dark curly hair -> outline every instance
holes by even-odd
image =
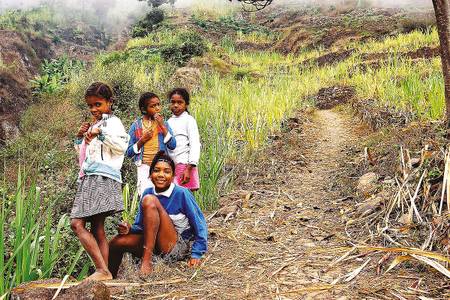
[[[108,101],[113,101],[113,92],[110,86],[102,82],[93,82],[87,89],[85,93],[85,99],[92,96],[102,98]]]
[[[139,99],[139,108],[142,114],[147,114],[147,110],[148,102],[153,98],[160,98],[154,93],[150,92],[146,92],[141,95]]]
[[[176,94],[176,95],[180,95],[183,99],[185,101],[186,105],[189,105],[190,101],[190,96],[188,91],[184,88],[176,88],[169,92],[168,96],[169,102],[171,98],[171,97]]]
[[[175,163],[165,151],[159,151],[155,156],[152,161],[150,168],[149,174],[151,175],[152,174],[157,163],[163,161],[163,162],[167,162],[170,166],[172,170],[173,174],[175,174]]]

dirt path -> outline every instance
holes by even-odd
[[[366,261],[367,257],[357,258],[332,266],[332,262],[343,255],[347,250],[341,247],[350,245],[344,226],[343,211],[355,205],[343,196],[342,183],[348,180],[348,163],[352,158],[358,138],[358,125],[343,114],[329,109],[314,112],[309,119],[292,118],[287,125],[289,129],[274,141],[259,161],[246,170],[241,170],[235,190],[220,200],[227,205],[221,211],[208,217],[210,234],[209,249],[204,266],[198,271],[187,269],[183,263],[168,267],[163,264],[157,264],[153,282],[157,283],[126,294],[125,299],[195,298],[214,299],[362,299],[392,298],[387,289],[391,279],[377,276],[375,270],[378,257],[374,257],[358,277],[348,283],[331,285],[333,281],[352,271]],[[407,287],[418,278],[411,277],[394,283]]]

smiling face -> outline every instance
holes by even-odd
[[[155,190],[158,192],[164,191],[168,189],[173,180],[174,175],[171,167],[170,164],[164,161],[159,161],[161,162],[157,162],[151,174],[150,173],[150,177],[152,181],[155,186]]]
[[[180,116],[185,110],[186,112],[187,106],[185,100],[183,99],[181,95],[175,94],[171,96],[170,103],[170,108],[172,112],[175,116]]]
[[[146,112],[148,116],[153,117],[156,113],[160,113],[161,112],[161,108],[160,99],[156,97],[154,97],[147,101]]]
[[[111,108],[112,102],[107,100],[106,99],[95,96],[88,96],[85,100],[90,112],[96,120],[100,120],[102,118],[102,114],[107,114],[111,113]]]

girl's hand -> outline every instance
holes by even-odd
[[[188,267],[199,267],[201,264],[201,259],[194,258],[190,258],[190,259],[187,264],[188,264]]]
[[[158,113],[157,112],[154,116],[154,118],[157,123],[157,124],[160,128],[165,127],[164,122],[164,118]]]
[[[167,135],[168,131],[164,123],[164,118],[158,113],[154,115],[154,118],[157,123],[157,125],[161,131],[164,137]]]
[[[153,129],[149,129],[151,130],[147,130],[143,131],[143,134],[141,138],[139,139],[143,142],[141,143],[145,143],[150,140],[153,136]]]
[[[89,122],[83,122],[79,128],[79,130],[77,134],[78,139],[79,138],[83,137],[84,134],[89,130],[90,124]]]
[[[125,222],[121,222],[120,224],[119,222],[118,229],[118,233],[121,235],[127,235],[130,231],[131,225],[129,223]]]
[[[101,133],[101,129],[97,127],[91,130],[86,132],[85,135],[85,140],[86,144],[88,144],[97,136]]]
[[[181,178],[180,179],[182,184],[186,184],[189,183],[190,179],[191,168],[192,168],[189,164],[181,175]]]

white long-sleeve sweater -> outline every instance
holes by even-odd
[[[197,124],[195,119],[187,112],[183,112],[180,116],[172,116],[168,121],[170,127],[172,128],[173,134],[176,140],[176,148],[173,150],[168,150],[170,157],[174,160],[175,164],[187,164],[198,165],[200,156],[200,147],[201,149],[200,137]]]
[[[103,114],[101,121],[93,125],[91,129],[97,127],[101,129],[101,134],[94,138],[86,147],[84,158],[81,166],[82,174],[89,175],[101,175],[117,181],[122,182],[121,169],[124,158],[124,154],[127,148],[129,138],[120,119],[112,114]],[[81,144],[84,139],[78,139],[75,144]],[[77,150],[80,151],[80,147],[76,146]]]

